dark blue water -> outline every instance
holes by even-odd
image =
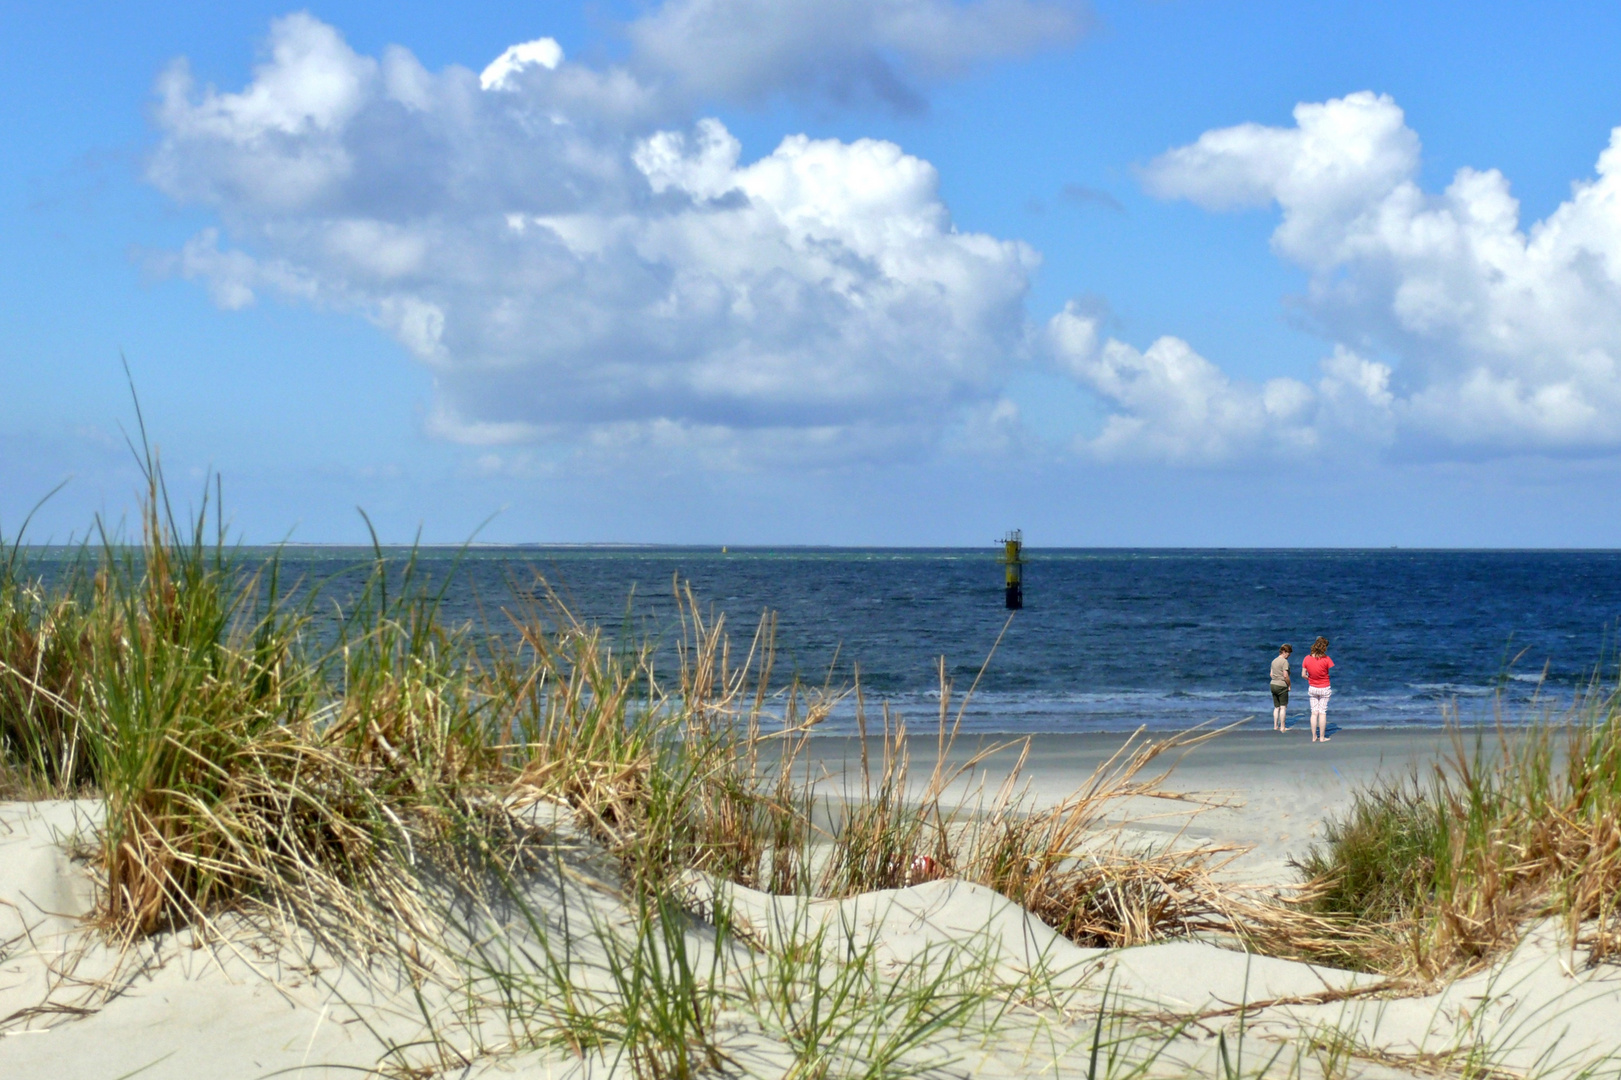
[[[1317,634],[1328,636],[1335,664],[1331,716],[1339,725],[1439,725],[1445,705],[1476,718],[1501,705],[1513,716],[1562,705],[1606,663],[1621,610],[1621,552],[1034,550],[1026,568],[1025,607],[1009,624],[965,717],[965,728],[1008,731],[1168,728],[1254,716],[1269,724],[1268,666],[1281,642],[1294,643],[1296,666]],[[939,656],[959,692],[971,685],[1007,621],[996,550],[572,549],[478,549],[467,553],[447,598],[447,615],[476,619],[491,612],[507,594],[507,584],[541,574],[587,616],[618,626],[629,608],[640,631],[670,634],[673,578],[687,580],[701,601],[726,615],[734,634],[747,635],[766,608],[777,612],[778,671],[795,670],[810,682],[849,683],[857,663],[868,697],[887,699],[916,724],[937,716]],[[355,556],[353,552],[294,551],[313,576]],[[451,555],[434,552],[427,569],[447,573]],[[1295,703],[1304,709],[1304,688],[1297,678]]]
[[[1329,637],[1334,661],[1331,719],[1341,725],[1438,725],[1447,707],[1476,720],[1501,707],[1514,719],[1561,707],[1599,671],[1613,683],[1613,635],[1621,616],[1621,552],[1158,550],[1032,550],[1025,571],[1025,609],[1014,616],[966,714],[965,729],[1008,732],[1160,729],[1252,717],[1269,726],[1268,666],[1283,641],[1295,645],[1295,707],[1306,708],[1297,664],[1318,633]],[[725,614],[734,637],[748,637],[764,609],[777,612],[778,673],[796,672],[812,683],[849,684],[857,663],[868,700],[887,699],[913,723],[932,723],[938,709],[936,664],[942,655],[959,694],[972,682],[1007,621],[997,550],[478,548],[461,555],[434,549],[422,554],[424,569],[435,577],[451,573],[444,614],[501,629],[513,582],[525,589],[542,574],[580,613],[618,628],[629,614],[638,632],[672,637],[672,581],[678,574],[707,606]],[[311,580],[327,579],[369,557],[356,549],[294,548],[284,554],[289,568]],[[829,726],[851,723],[846,709]],[[328,589],[341,596],[347,576]]]

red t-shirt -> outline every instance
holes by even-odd
[[[1309,655],[1303,661],[1303,668],[1311,687],[1330,687],[1329,669],[1333,666],[1333,661],[1327,656],[1318,657]]]

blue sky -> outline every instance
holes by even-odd
[[[246,540],[359,541],[363,506],[387,539],[761,543],[979,544],[1016,525],[1037,545],[1278,545],[1615,546],[1621,434],[1621,150],[1611,175],[1598,163],[1621,119],[1621,12],[1611,5],[1213,3],[1190,0],[666,0],[662,3],[505,5],[7,5],[0,93],[0,534],[64,477],[31,533],[57,539],[128,511],[138,485],[121,432],[133,422],[119,357],[127,358],[174,487],[189,496],[209,468],[223,473],[228,513]]]

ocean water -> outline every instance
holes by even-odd
[[[1502,715],[1512,721],[1562,709],[1597,677],[1613,686],[1621,599],[1621,551],[1253,550],[1027,550],[1025,608],[1008,621],[997,550],[627,548],[623,547],[478,547],[463,553],[431,548],[418,555],[424,573],[445,584],[444,614],[504,631],[500,608],[543,576],[580,615],[670,643],[676,635],[672,582],[679,578],[746,643],[763,611],[777,613],[777,673],[847,687],[858,669],[869,706],[886,700],[915,726],[937,717],[939,657],[959,694],[985,671],[963,720],[966,731],[1013,733],[1181,728],[1206,721],[1270,724],[1268,666],[1283,641],[1295,645],[1293,712],[1305,717],[1306,699],[1297,664],[1318,634],[1328,636],[1335,664],[1330,719],[1340,727],[1439,725],[1448,709],[1470,722]],[[340,602],[362,577],[370,550],[294,546],[282,554],[288,570]],[[828,722],[829,731],[853,730],[853,710],[847,703]]]
[[[1467,720],[1524,718],[1563,708],[1596,678],[1614,684],[1615,634],[1621,615],[1621,552],[1366,550],[1028,550],[1024,608],[1008,622],[997,550],[615,548],[575,547],[426,551],[423,569],[436,577],[451,573],[445,614],[487,622],[516,587],[528,588],[542,575],[581,615],[673,641],[673,580],[688,581],[704,607],[725,615],[734,637],[748,637],[765,609],[777,613],[778,670],[817,684],[850,685],[857,669],[869,703],[887,701],[913,724],[935,722],[940,656],[959,695],[985,670],[964,717],[964,729],[985,732],[1175,729],[1206,721],[1270,724],[1269,664],[1283,641],[1295,645],[1294,712],[1307,707],[1297,665],[1318,633],[1328,637],[1335,662],[1330,718],[1341,727],[1440,725],[1447,709]],[[352,549],[298,548],[287,553],[290,566],[316,580],[364,558]],[[846,706],[831,717],[829,730],[851,729],[854,711]]]

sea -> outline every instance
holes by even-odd
[[[1244,721],[1270,727],[1269,665],[1283,642],[1294,645],[1294,711],[1304,717],[1306,702],[1298,664],[1318,634],[1328,638],[1334,664],[1330,717],[1337,728],[1439,726],[1448,720],[1513,723],[1559,715],[1576,700],[1617,684],[1617,630],[1621,620],[1621,551],[1110,549],[1026,549],[1023,610],[1005,610],[1000,549],[737,548],[580,546],[432,548],[415,553],[423,579],[443,585],[443,615],[500,633],[510,632],[502,610],[551,588],[580,616],[601,623],[611,636],[649,639],[665,651],[662,670],[671,671],[678,631],[676,587],[689,588],[709,618],[722,616],[736,647],[746,648],[764,612],[775,613],[778,679],[841,691],[859,684],[871,718],[883,703],[915,728],[939,717],[941,658],[951,685],[951,714],[967,732],[1007,733],[1163,730]],[[333,604],[359,581],[371,552],[353,548],[291,547],[281,555],[288,571],[322,587]],[[854,697],[849,695],[825,722],[828,733],[854,731]]]

